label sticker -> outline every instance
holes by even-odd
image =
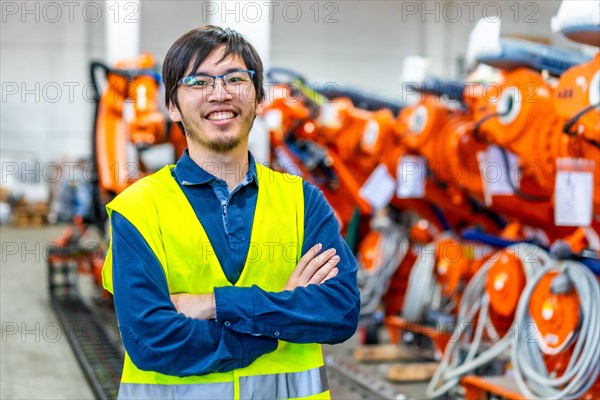
[[[400,158],[397,168],[397,190],[396,195],[400,198],[408,199],[409,198],[423,198],[425,195],[425,186],[427,175],[427,168],[426,161],[423,157],[411,155],[405,155]]]
[[[497,195],[513,195],[514,191],[513,186],[519,188],[520,177],[519,160],[517,155],[505,149],[502,149],[494,145],[490,145],[486,151],[478,152],[477,157],[483,186],[485,203],[489,207],[492,203],[492,196]]]
[[[557,159],[557,169],[555,189],[555,224],[558,226],[571,226],[586,227],[590,225],[592,220],[593,192],[594,181],[593,176],[594,166],[594,161],[585,159],[563,158]]]
[[[372,206],[375,210],[383,208],[388,205],[394,194],[396,182],[389,172],[384,164],[380,164],[371,174],[359,191],[360,196]]]

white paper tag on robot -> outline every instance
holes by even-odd
[[[263,114],[263,118],[269,130],[274,131],[282,129],[283,123],[283,115],[281,110],[275,109],[271,109],[273,110],[269,110]]]
[[[381,163],[372,173],[359,191],[360,196],[370,204],[375,209],[380,209],[388,205],[394,193],[396,183],[393,177],[389,173],[386,166]]]
[[[497,195],[513,195],[514,191],[513,186],[518,189],[520,180],[519,161],[518,156],[505,149],[504,151],[508,160],[504,160],[503,150],[491,144],[485,152],[479,152],[477,156],[483,187],[486,207],[492,205],[492,196]]]
[[[362,146],[365,151],[369,151],[371,152],[375,151],[375,145],[379,136],[379,129],[380,131],[379,124],[374,120],[370,120],[366,125],[363,133],[362,140]]]
[[[397,168],[397,190],[396,195],[400,198],[423,198],[425,194],[425,186],[427,174],[427,170],[426,161],[423,157],[410,155],[407,155],[400,158]]]
[[[557,169],[555,191],[555,224],[559,226],[573,226],[584,227],[590,225],[592,218],[593,190],[594,182],[593,176],[594,166],[594,161],[585,159],[561,158],[557,160]]]
[[[328,128],[340,128],[339,104],[337,103],[326,102],[321,105],[320,110],[319,121],[322,126]]]

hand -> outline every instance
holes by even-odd
[[[335,255],[336,249],[329,249],[320,254],[319,253],[322,248],[322,244],[317,244],[310,249],[299,261],[296,267],[287,282],[283,290],[292,290],[299,286],[304,287],[310,284],[320,284],[336,276],[339,271],[336,267],[340,260],[339,256]]]
[[[207,320],[216,318],[216,307],[214,294],[193,294],[182,293],[171,295],[171,299],[178,312],[188,317],[196,319]]]

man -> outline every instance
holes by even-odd
[[[111,222],[112,240],[103,272],[105,288],[114,293],[115,307],[126,352],[119,398],[184,398],[188,399],[247,398],[330,398],[320,343],[339,343],[350,337],[356,329],[359,311],[359,297],[356,280],[356,262],[341,236],[333,211],[317,188],[291,175],[277,173],[256,163],[248,150],[248,138],[256,113],[260,112],[264,96],[262,63],[254,48],[238,33],[229,29],[210,26],[190,31],[175,42],[162,65],[169,116],[184,129],[189,148],[177,163],[133,184],[107,206]]]

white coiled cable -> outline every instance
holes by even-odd
[[[550,268],[539,271],[528,282],[520,299],[515,318],[515,323],[523,329],[516,330],[515,342],[512,348],[511,355],[514,376],[519,389],[525,397],[535,399],[554,399],[579,398],[595,383],[600,371],[600,286],[595,276],[588,268],[581,264],[573,261],[556,261]],[[544,275],[552,271],[556,271],[560,274],[564,274],[575,289],[580,300],[580,316],[582,322],[579,329],[577,341],[574,345],[573,352],[563,376],[555,377],[547,369],[543,359],[542,351],[536,341],[522,340],[522,336],[528,327],[534,324],[529,312],[529,306],[531,295]]]
[[[464,291],[457,319],[456,328],[445,350],[441,361],[435,373],[427,387],[426,394],[431,399],[442,395],[458,385],[462,376],[488,363],[506,351],[512,342],[514,322],[507,334],[486,350],[478,354],[485,329],[489,337],[495,337],[499,336],[489,318],[489,309],[490,299],[485,287],[489,270],[497,260],[498,252],[483,265],[469,282]],[[538,246],[526,243],[520,243],[507,247],[506,250],[511,250],[521,261],[528,281],[540,267],[549,264],[551,260],[547,252]],[[471,329],[465,329],[473,326],[476,317],[478,319],[472,343],[468,343],[463,337]],[[469,349],[465,358],[461,360],[460,353],[460,344],[469,344]]]
[[[391,278],[408,251],[409,245],[406,233],[403,227],[395,223],[386,216],[373,218],[372,229],[379,231],[380,238],[377,250],[376,261],[375,265],[372,271],[366,269],[360,263],[361,257],[358,257],[359,263],[359,267],[357,275],[358,284],[361,298],[361,315],[369,315],[375,312],[381,303],[381,300],[389,284]]]
[[[423,247],[419,251],[410,273],[409,280],[403,304],[402,313],[402,317],[405,321],[413,323],[418,323],[422,322],[428,310],[436,310],[440,309],[442,301],[442,290],[441,286],[435,277],[434,269],[436,265],[437,246],[443,241],[447,239],[452,239],[455,237],[447,232],[442,232],[436,236],[434,240]]]
[[[403,303],[402,314],[403,319],[408,322],[417,323],[421,322],[426,311],[431,307],[437,297],[441,297],[441,290],[438,286],[434,274],[434,270],[436,258],[436,247],[439,242],[435,241],[427,244],[424,248],[419,251],[410,273],[409,280]]]

